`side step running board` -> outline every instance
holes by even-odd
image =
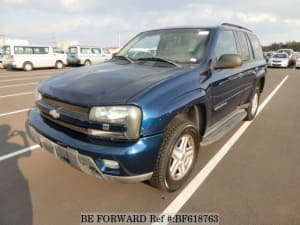
[[[248,113],[244,110],[239,110],[237,111],[236,111],[231,114],[223,120],[218,122],[214,125],[212,127],[208,128],[208,130],[205,134],[201,143],[202,146],[205,146],[210,144],[220,139],[236,126],[244,119],[246,118],[247,114]]]

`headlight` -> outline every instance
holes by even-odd
[[[36,88],[35,91],[35,100],[36,102],[41,100],[42,98],[42,96],[38,90],[38,88]]]
[[[129,106],[113,106],[93,107],[90,112],[89,117],[90,120],[97,121],[103,123],[102,129],[89,129],[89,134],[91,135],[109,138],[128,139],[136,139],[139,137],[139,133],[141,124],[141,120],[142,114],[141,109],[135,106],[127,105]],[[111,125],[124,125],[127,129],[123,132],[113,131],[109,130]]]

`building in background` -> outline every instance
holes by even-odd
[[[79,45],[79,42],[77,41],[58,41],[60,42],[56,42],[56,47],[57,47],[66,52],[68,52],[68,48],[71,46],[75,45]]]

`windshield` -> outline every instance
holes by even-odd
[[[159,58],[163,59],[170,60],[181,63],[196,63],[200,61],[204,58],[205,50],[207,46],[209,38],[210,32],[209,30],[197,29],[179,29],[169,30],[163,30],[153,31],[142,33],[129,42],[118,54],[120,56],[124,56],[132,59],[151,58]]]
[[[10,55],[10,46],[4,46],[3,49],[3,55]]]
[[[276,54],[272,57],[275,58],[288,58],[287,54]]]

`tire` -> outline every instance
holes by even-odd
[[[85,60],[84,62],[84,66],[90,66],[91,65],[91,61],[89,60]]]
[[[260,96],[260,91],[259,86],[256,86],[255,92],[251,99],[249,107],[247,109],[247,117],[245,119],[246,121],[250,121],[254,119],[257,113],[259,104]]]
[[[150,180],[150,184],[162,190],[170,192],[175,191],[181,187],[185,183],[189,176],[193,168],[198,154],[199,146],[200,141],[198,132],[195,125],[191,122],[187,120],[183,119],[174,119],[168,126],[165,131],[165,134],[160,149],[154,170],[152,178]],[[182,155],[182,150],[185,152]]]
[[[55,64],[55,68],[57,69],[61,69],[64,68],[64,64],[60,61],[57,61]]]
[[[31,62],[25,62],[23,65],[23,69],[26,71],[31,71],[33,68],[33,66]]]

